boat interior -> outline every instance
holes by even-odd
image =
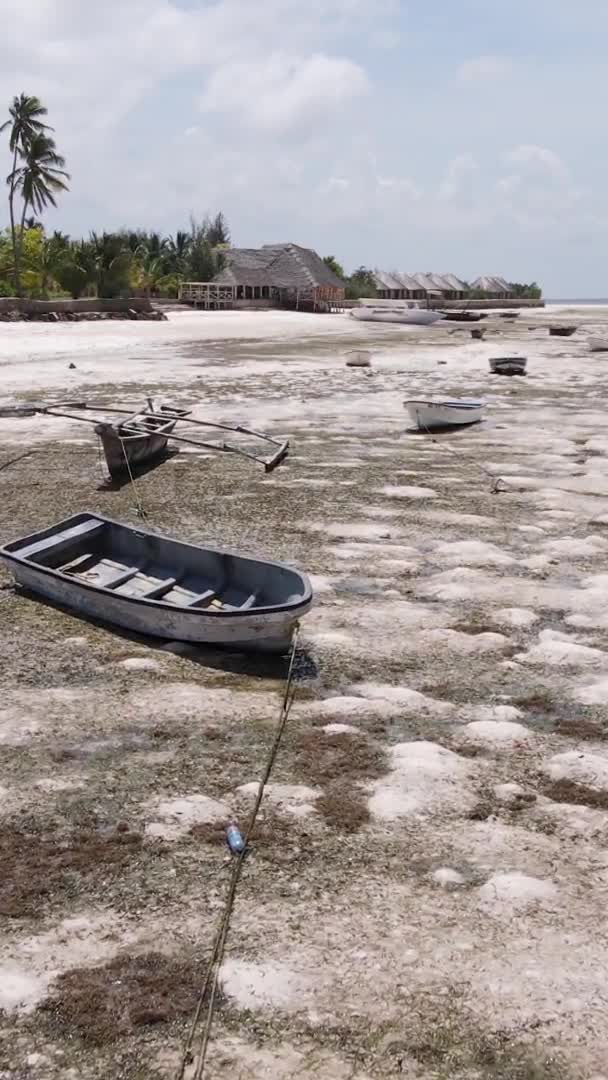
[[[92,515],[78,515],[46,531],[5,546],[1,553],[58,572],[64,577],[120,596],[143,601],[159,601],[185,609],[205,609],[211,612],[247,611],[303,601],[306,597],[304,581],[298,573],[280,565],[189,545],[130,528]]]

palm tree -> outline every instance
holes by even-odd
[[[86,246],[86,258],[87,264],[90,269],[90,280],[95,283],[98,297],[113,297],[118,295],[121,290],[128,287],[133,260],[133,256],[121,235],[104,233],[100,235],[93,232]]]
[[[47,110],[36,96],[22,94],[14,98],[9,110],[9,119],[0,126],[0,134],[10,128],[9,145],[13,158],[13,166],[8,178],[10,223],[13,249],[15,288],[18,296],[20,292],[20,286],[14,211],[14,199],[17,182],[17,161],[19,156],[25,153],[34,135],[41,135],[52,129],[40,119],[47,114]]]
[[[13,191],[20,191],[23,201],[19,235],[20,239],[16,247],[16,271],[18,276],[25,220],[29,207],[39,214],[49,205],[57,206],[55,195],[61,191],[68,191],[66,180],[70,179],[69,174],[64,170],[65,160],[56,150],[54,139],[43,132],[37,132],[32,135],[25,149],[18,151],[23,164],[15,169],[12,175]]]
[[[52,282],[59,281],[61,270],[66,260],[69,249],[69,241],[65,235],[56,231],[49,237],[43,235],[39,246],[31,256],[24,256],[22,261],[23,275],[24,282],[29,276],[32,280],[32,287],[41,294],[42,298],[47,298],[49,286]]]
[[[174,237],[169,238],[167,244],[168,260],[171,272],[181,275],[185,272],[186,260],[189,253],[192,239],[189,232],[178,230]]]

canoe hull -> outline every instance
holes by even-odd
[[[177,640],[244,651],[285,652],[289,647],[297,622],[312,606],[312,591],[306,576],[284,565],[169,540],[96,515],[80,514],[48,529],[0,548],[0,559],[8,565],[18,585],[37,595],[71,610],[77,616],[114,625],[138,634],[166,640]],[[161,579],[183,578],[192,593],[178,603],[162,599],[181,588],[161,589],[162,598],[144,598],[141,592],[129,592],[136,577],[145,573],[143,569],[134,575],[113,573],[117,587],[99,586],[99,567],[108,553],[125,565],[146,561],[146,571]],[[45,557],[56,564],[95,549],[94,531],[96,522],[110,529],[94,571],[83,571],[80,577],[44,563]],[[192,606],[197,589],[203,594],[207,583],[221,591],[220,581],[231,601],[219,608]],[[53,549],[34,555],[18,554],[57,538],[64,546],[61,556]],[[248,591],[257,591],[267,596],[263,606],[237,606]],[[93,538],[76,543],[69,534],[81,529],[83,523],[93,522]]]
[[[484,408],[482,403],[473,402],[469,403],[444,403],[419,400],[421,401],[408,401],[404,404],[415,427],[421,430],[430,430],[444,428],[469,426],[483,420]]]
[[[146,465],[153,462],[166,453],[168,441],[167,437],[175,428],[176,420],[169,420],[165,417],[151,417],[146,420],[147,424],[156,423],[161,430],[157,432],[151,431],[140,436],[132,434],[125,430],[125,425],[114,426],[110,423],[99,423],[95,428],[95,432],[100,438],[108,470],[112,479],[122,479],[131,472],[136,472]]]
[[[590,351],[595,352],[608,352],[608,338],[595,338],[591,337],[589,340],[589,345]]]

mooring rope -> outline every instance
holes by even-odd
[[[490,491],[493,494],[506,490],[506,487],[501,489],[500,485],[505,483],[504,479],[493,474],[487,468],[474,458],[461,451],[459,452],[434,436],[431,430],[420,419],[417,414],[417,422],[431,438],[431,441],[443,447],[450,453],[457,457],[459,456],[463,457],[475,466],[489,478],[491,482]]]
[[[120,441],[123,454],[136,504],[136,513],[142,520],[146,520],[148,515],[139,496],[136,483],[132,472],[127,452],[125,448],[125,440],[118,434]]]
[[[291,648],[289,664],[277,730],[244,836],[244,845],[235,860],[222,916],[216,935],[211,955],[175,1080],[183,1080],[185,1069],[188,1065],[208,988],[211,983],[205,1026],[202,1032],[192,1080],[202,1080],[213,1019],[219,974],[232,911],[243,864],[262,801],[276,758],[280,744],[295,695],[295,688],[292,693],[295,659],[300,628],[296,627]]]

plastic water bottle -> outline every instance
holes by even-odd
[[[241,833],[236,824],[230,823],[226,829],[226,842],[232,854],[241,854],[245,848],[245,842]]]

